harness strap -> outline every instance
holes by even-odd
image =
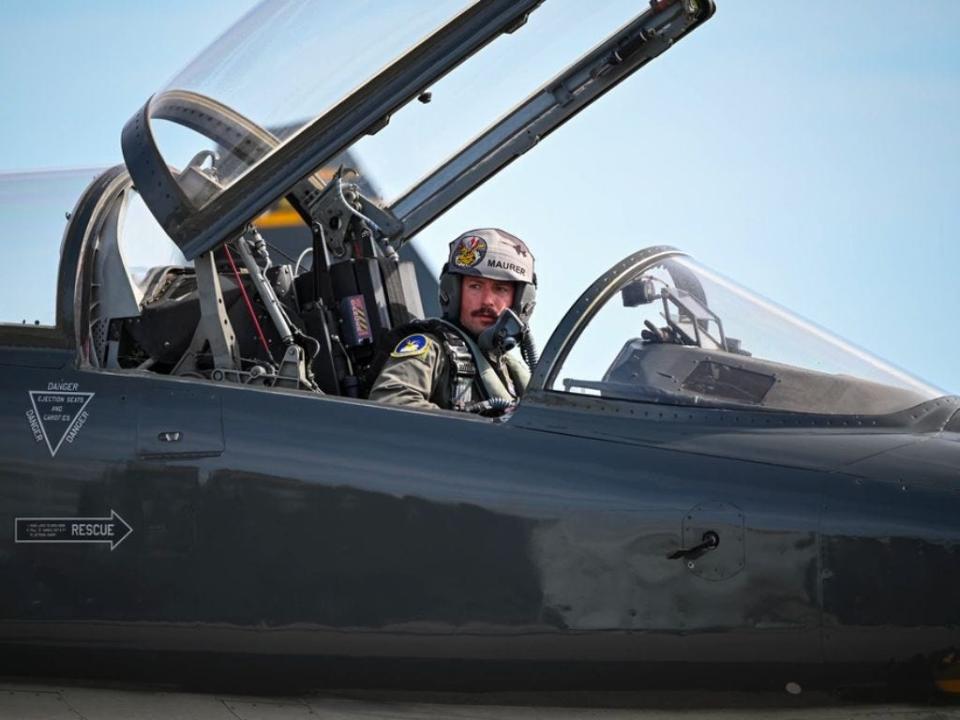
[[[451,386],[451,401],[456,409],[463,409],[472,402],[472,389],[474,380],[477,376],[477,370],[471,351],[462,337],[445,326],[438,327],[443,338],[444,346],[451,368],[450,378]]]
[[[450,329],[451,333],[456,335],[466,346],[469,350],[475,367],[475,375],[486,397],[484,399],[500,398],[507,401],[512,401],[516,399],[507,389],[505,385],[480,349],[472,339],[456,326],[443,320],[436,320],[445,327],[444,334],[445,338],[447,334],[446,328]]]

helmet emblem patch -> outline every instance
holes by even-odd
[[[472,268],[479,264],[485,255],[487,250],[487,242],[478,236],[467,236],[460,239],[453,253],[453,263],[456,267],[463,268]]]

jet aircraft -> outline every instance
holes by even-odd
[[[580,111],[707,21],[715,10],[710,0],[655,0],[396,198],[385,201],[347,154],[414,102],[430,103],[432,88],[550,3],[536,0],[485,0],[467,5],[420,40],[415,22],[400,55],[331,90],[329,109],[298,125],[279,127],[197,88],[235,82],[256,27],[291,22],[281,6],[266,6],[210,49],[210,74],[154,94],[122,129],[123,164],[100,173],[76,201],[62,241],[53,322],[0,327],[3,394],[0,633],[5,671],[68,677],[90,673],[179,683],[242,682],[268,674],[307,686],[364,684],[372,676],[432,687],[480,681],[534,687],[622,684],[684,687],[882,683],[960,690],[957,649],[960,644],[960,399],[942,393],[743,289],[672,247],[649,247],[615,263],[574,302],[532,365],[531,384],[519,405],[498,417],[391,407],[364,399],[379,348],[394,330],[423,315],[429,294],[404,248],[430,222]],[[270,233],[282,211],[300,231],[289,243]],[[255,63],[247,69],[254,86],[266,75]]]

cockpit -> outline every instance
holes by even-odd
[[[437,290],[411,251],[410,241],[434,220],[539,141],[708,19],[714,8],[707,0],[655,0],[638,15],[636,3],[614,0],[593,3],[491,0],[469,4],[448,0],[434,4],[400,3],[393,11],[373,13],[362,36],[390,38],[388,42],[358,42],[353,6],[263,5],[251,12],[133,115],[121,134],[125,164],[99,175],[74,209],[64,240],[56,325],[87,367],[364,398],[380,344],[391,331],[427,314]],[[614,401],[836,415],[886,415],[943,394],[740,287],[674,249],[653,247],[624,260],[587,290],[556,329],[532,378],[533,390]],[[537,32],[525,33],[530,14],[536,13]]]
[[[354,9],[335,5],[258,6],[150,100],[127,122],[120,139],[125,162],[85,200],[101,214],[84,229],[92,255],[82,287],[90,287],[80,319],[84,362],[94,367],[146,372],[363,398],[379,344],[390,331],[422,316],[434,287],[421,288],[415,260],[403,255],[409,241],[435,218],[560,125],[709,18],[713,5],[699,0],[662,0],[640,10],[626,0],[603,0],[586,12],[578,3],[496,0],[466,4],[452,0],[427,7],[409,3],[360,23]],[[294,216],[299,239],[282,247],[263,228],[264,213],[276,215],[280,208]],[[536,32],[526,33],[527,20],[536,12]],[[486,79],[505,77],[496,88]]]

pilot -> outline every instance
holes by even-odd
[[[439,296],[442,318],[415,322],[404,328],[405,335],[393,348],[370,390],[369,399],[412,408],[460,410],[494,416],[511,409],[520,398],[529,379],[529,368],[510,349],[520,343],[524,360],[532,364],[536,356],[526,327],[535,304],[536,286],[533,257],[526,245],[514,235],[498,229],[476,229],[463,234],[451,243],[448,260],[441,271]]]

